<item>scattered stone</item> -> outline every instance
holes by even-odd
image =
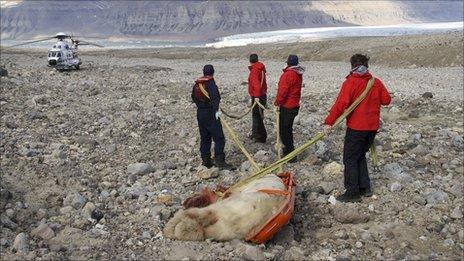
[[[334,218],[339,222],[342,223],[351,223],[353,224],[364,223],[368,222],[370,217],[368,213],[365,213],[360,210],[356,205],[352,204],[338,204],[334,206],[333,211]]]
[[[8,228],[14,230],[19,226],[14,222],[6,215],[2,214],[0,217],[0,222],[3,226]]]
[[[402,183],[409,183],[414,181],[412,177],[408,174],[404,172],[402,167],[397,163],[396,162],[394,163],[390,163],[385,165],[383,169],[383,171],[389,179],[397,180],[398,181]]]
[[[449,199],[448,194],[440,190],[430,189],[428,191],[424,193],[425,199],[426,197],[427,204],[433,204],[446,203]]]
[[[284,252],[283,259],[283,260],[287,260],[300,261],[307,260],[307,256],[305,256],[304,251],[300,248],[296,246],[292,246],[292,247]]]
[[[416,202],[418,204],[423,206],[427,204],[427,200],[423,197],[419,196],[415,196],[413,199],[415,203]]]
[[[322,183],[318,186],[321,188],[321,192],[326,195],[333,191],[336,187],[337,186],[336,183],[332,182],[320,182]]]
[[[4,68],[0,67],[0,76],[4,77],[8,77],[8,70]]]
[[[94,204],[91,202],[87,202],[85,206],[83,207],[81,213],[82,211],[82,215],[86,218],[91,218],[92,214],[92,213],[95,209],[96,208]]]
[[[328,200],[328,202],[332,205],[336,205],[337,201],[337,199],[332,195],[331,195]]]
[[[355,243],[356,248],[362,248],[363,246],[362,242],[358,241]]]
[[[146,163],[133,163],[128,166],[126,172],[127,170],[127,173],[135,175],[143,175],[152,172],[153,170],[152,166]]]
[[[13,245],[13,249],[18,252],[21,253],[25,253],[29,251],[29,242],[27,234],[23,233],[19,233],[15,238]]]
[[[215,167],[209,168],[209,169],[203,166],[199,168],[196,174],[198,177],[202,179],[206,179],[215,178],[219,176],[219,168]]]
[[[259,260],[266,260],[263,252],[259,247],[252,245],[246,245],[243,257],[246,260],[256,261]]]
[[[60,211],[60,214],[64,215],[73,211],[75,209],[71,206],[66,206],[61,208],[60,207],[59,213]]]
[[[68,196],[64,199],[63,204],[66,206],[72,205],[75,209],[79,209],[83,207],[86,201],[84,197],[78,193],[76,192],[72,192],[67,195]]]
[[[13,209],[7,209],[5,212],[5,213],[9,218],[13,218],[15,213]]]
[[[98,209],[94,209],[91,213],[91,216],[90,217],[95,220],[97,220],[98,223],[104,216],[103,212]]]
[[[336,233],[335,231],[335,235],[337,238],[344,239],[348,239],[348,236],[349,238],[347,231],[345,229],[342,229],[338,230]]]
[[[48,240],[54,237],[55,235],[54,231],[47,225],[47,224],[43,223],[36,228],[31,231],[31,235],[35,237],[39,237],[45,240]]]
[[[322,173],[325,176],[329,176],[331,177],[340,175],[342,173],[343,169],[342,165],[336,162],[332,162],[324,166]]]
[[[390,190],[392,192],[397,192],[402,190],[402,185],[400,183],[396,182],[395,182],[391,185]]]
[[[451,213],[450,216],[451,218],[456,219],[462,219],[463,217],[463,213],[459,206],[455,208],[454,208]]]
[[[426,92],[422,94],[423,99],[424,98],[429,99],[433,98],[433,93],[430,92]]]
[[[163,192],[159,194],[157,198],[158,202],[158,203],[162,203],[166,205],[172,205],[174,198],[172,194],[167,191],[163,191]]]

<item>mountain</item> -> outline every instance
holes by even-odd
[[[161,37],[169,39],[210,40],[221,36],[244,33],[296,28],[353,25],[380,25],[405,23],[459,21],[463,21],[463,1],[300,1],[250,1],[246,2],[240,1],[8,1],[2,1],[1,16],[1,39],[23,39],[54,34],[60,31],[77,34],[123,37]]]

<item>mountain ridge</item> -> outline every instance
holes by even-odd
[[[70,32],[77,34],[96,35],[111,37],[168,37],[184,39],[199,39],[208,40],[227,35],[264,31],[299,28],[354,25],[378,25],[420,22],[462,21],[463,1],[296,1],[286,2],[266,1],[226,2],[190,1],[64,1],[59,2],[47,1],[23,1],[6,8],[1,8],[1,39],[23,39],[36,37],[40,35],[50,35],[59,31]]]

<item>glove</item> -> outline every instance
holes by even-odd
[[[218,110],[215,114],[216,121],[217,120],[219,120],[220,114],[220,113]]]
[[[259,98],[254,98],[254,102],[259,102],[260,101]]]

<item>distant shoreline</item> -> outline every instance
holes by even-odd
[[[381,37],[435,34],[464,31],[464,21],[458,22],[428,23],[405,24],[376,26],[355,26],[304,28],[261,32],[231,35],[218,38],[213,41],[202,41],[187,35],[152,36],[148,37],[144,36],[111,36],[103,40],[95,40],[94,42],[98,43],[109,49],[146,48],[194,48],[211,47],[218,48],[265,44],[313,42],[327,40],[362,37]],[[40,42],[20,47],[25,49],[46,47],[48,48],[51,42]],[[24,41],[10,40],[2,40],[2,46],[7,46],[17,44]]]

